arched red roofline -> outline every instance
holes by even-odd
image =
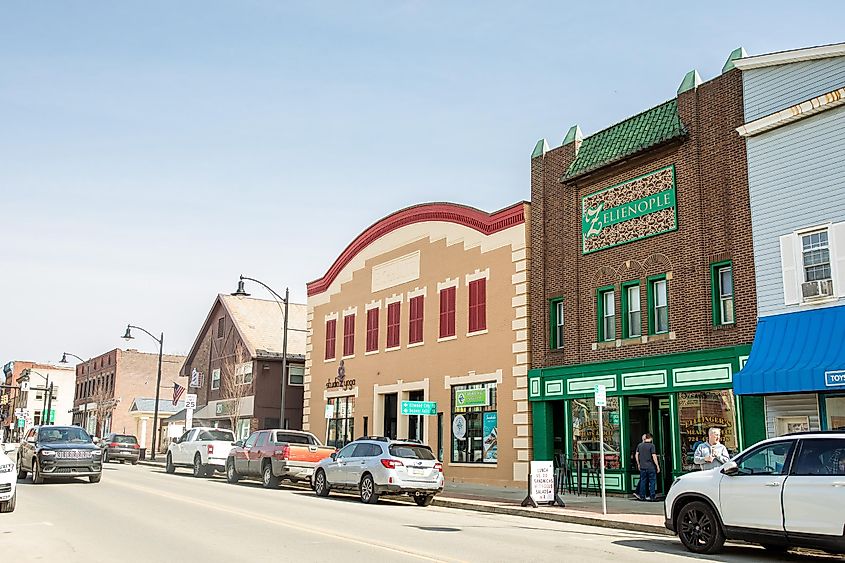
[[[488,213],[472,207],[452,203],[439,202],[421,204],[402,209],[383,218],[366,229],[351,242],[335,261],[324,276],[307,284],[307,295],[312,296],[323,292],[329,287],[343,268],[358,254],[376,240],[404,226],[427,221],[448,222],[466,226],[486,235],[490,235],[525,221],[524,202],[520,202],[494,213]]]

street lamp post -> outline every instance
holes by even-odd
[[[158,428],[158,420],[160,393],[160,389],[162,366],[163,344],[164,336],[163,331],[158,339],[152,333],[141,327],[128,324],[125,333],[122,338],[128,341],[134,338],[131,333],[131,329],[135,329],[140,330],[148,335],[159,344],[159,351],[154,411],[154,424],[152,440],[152,445],[151,460],[155,461],[156,457],[157,441],[159,429]]]
[[[86,361],[80,357],[74,354],[66,352],[63,352],[61,360],[58,362],[61,364],[68,364],[67,355],[77,359],[82,363],[86,363]],[[87,400],[84,405],[82,417],[82,422],[81,426],[87,430],[87,422],[85,419],[87,415]],[[76,407],[74,405],[74,415],[80,411],[75,411]]]
[[[286,415],[287,357],[288,327],[289,295],[289,288],[286,286],[284,298],[266,284],[257,279],[246,277],[240,274],[237,290],[230,295],[237,296],[249,296],[244,287],[244,280],[255,282],[267,289],[277,300],[281,308],[281,303],[284,303],[283,314],[283,318],[282,361],[282,367],[280,397],[280,428],[287,429],[285,414]]]

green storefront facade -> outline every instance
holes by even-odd
[[[605,446],[606,485],[608,490],[624,493],[633,491],[640,479],[633,456],[636,446],[645,431],[653,434],[663,470],[658,482],[659,491],[667,490],[674,477],[693,469],[692,450],[697,442],[706,439],[707,429],[714,426],[722,429],[726,446],[733,454],[765,438],[764,406],[761,397],[734,396],[732,389],[733,377],[744,365],[750,351],[750,344],[722,348],[602,362],[534,369],[529,372],[529,398],[532,406],[534,460],[554,460],[557,466],[568,468],[575,478],[577,465],[599,467],[598,413],[593,400],[594,385],[606,385],[608,400],[602,418]],[[582,471],[581,482],[588,485],[586,471]]]

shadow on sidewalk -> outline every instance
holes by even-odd
[[[615,541],[614,545],[636,549],[642,552],[672,555],[705,561],[724,561],[729,557],[734,560],[743,561],[785,561],[789,562],[810,561],[818,563],[830,561],[842,561],[842,557],[821,553],[807,553],[799,552],[777,553],[769,552],[760,547],[749,544],[727,544],[721,553],[710,555],[702,555],[691,553],[676,539],[630,539]]]

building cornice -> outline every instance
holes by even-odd
[[[750,137],[808,117],[817,113],[835,108],[845,103],[845,87],[832,91],[777,112],[757,119],[743,125],[736,129],[739,134],[744,137]]]
[[[771,66],[775,66],[811,60],[835,57],[840,56],[845,56],[845,42],[836,44],[792,50],[760,55],[741,58],[733,61],[735,67],[743,71],[746,70]]]

